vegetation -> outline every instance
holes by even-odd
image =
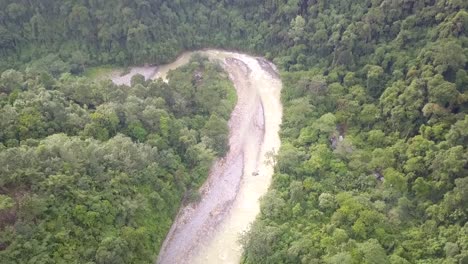
[[[91,79],[95,80],[99,80],[104,78],[108,78],[108,76],[114,73],[118,73],[119,69],[111,65],[106,65],[102,66],[88,67],[83,71],[82,75]],[[121,69],[122,74],[126,73],[125,69]]]
[[[282,73],[284,114],[281,136],[283,145],[278,154],[273,183],[269,192],[262,200],[261,214],[243,240],[245,251],[243,263],[396,263],[468,263],[468,207],[468,153],[467,81],[466,76],[468,51],[466,2],[441,1],[309,1],[307,12],[298,15],[292,20],[288,35],[291,39],[289,50],[275,58],[275,62],[287,70]]]
[[[1,96],[0,105],[0,254],[0,263],[152,263],[161,244],[184,197],[190,199],[207,176],[213,159],[226,151],[228,130],[226,121],[235,103],[228,95],[233,93],[233,88],[222,68],[196,56],[190,64],[172,73],[168,84],[161,81],[145,81],[141,75],[133,77],[131,87],[115,85],[108,81],[98,83],[85,78],[63,75],[58,80],[45,73],[38,75],[9,70],[2,73],[0,81]]]
[[[0,0],[0,69],[6,70],[1,74],[0,189],[0,259],[2,263],[51,262],[139,263],[150,262],[152,249],[158,246],[184,193],[202,183],[213,156],[225,153],[226,121],[233,103],[226,79],[214,66],[199,61],[171,75],[171,83],[147,82],[135,77],[131,89],[106,83],[96,83],[69,74],[80,74],[91,65],[114,64],[161,63],[172,59],[182,50],[209,47],[231,48],[263,54],[282,68],[284,117],[281,133],[283,145],[276,157],[275,174],[271,189],[262,201],[261,215],[243,239],[246,263],[468,263],[467,110],[468,4],[461,0],[341,0],[131,1],[22,1]],[[201,67],[207,71],[201,84],[193,81],[193,71]]]

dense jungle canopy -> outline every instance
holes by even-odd
[[[140,75],[133,78],[131,87],[114,85],[109,81],[96,81],[82,75],[90,66],[158,64],[172,61],[181,51],[211,47],[240,50],[270,58],[282,71],[284,116],[281,131],[282,147],[274,157],[275,173],[270,191],[262,200],[261,213],[249,232],[241,237],[245,251],[243,263],[468,263],[468,118],[467,114],[468,86],[468,2],[461,0],[202,0],[140,0],[136,1],[74,0],[0,0],[0,193],[0,263],[152,263],[180,204],[198,199],[197,189],[206,177],[213,160],[226,153],[229,115],[236,101],[233,88],[222,68],[198,56],[185,67],[171,73],[170,82],[146,81]],[[193,77],[202,72],[202,83]]]

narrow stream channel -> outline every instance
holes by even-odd
[[[162,246],[157,262],[161,264],[194,263],[212,264],[227,263],[239,263],[242,253],[242,249],[238,241],[241,233],[247,230],[259,212],[259,199],[268,189],[274,169],[266,163],[265,154],[270,151],[277,151],[280,146],[279,131],[282,118],[282,110],[280,95],[282,85],[274,65],[263,59],[239,53],[217,50],[205,50],[199,52],[214,60],[219,60],[231,79],[237,92],[238,100],[229,120],[230,135],[229,139],[230,149],[226,156],[215,163],[206,182],[201,189],[201,200],[197,203],[181,208]],[[134,68],[128,75],[112,79],[117,83],[129,83],[131,76],[140,72],[147,77],[166,79],[167,72],[188,63],[193,52],[188,52],[183,54],[173,63],[156,67]]]

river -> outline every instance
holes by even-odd
[[[218,50],[197,51],[215,61],[219,61],[229,76],[235,87],[238,99],[229,121],[229,141],[230,149],[225,157],[215,162],[206,181],[200,190],[201,196],[200,201],[181,208],[161,248],[157,263],[164,264],[192,263],[199,264],[239,263],[242,253],[242,248],[239,242],[239,235],[246,231],[259,213],[259,198],[266,193],[270,184],[273,172],[272,166],[267,164],[266,153],[279,150],[280,144],[279,131],[282,118],[282,108],[280,97],[282,85],[275,66],[264,59],[240,53]],[[154,67],[142,67],[134,68],[125,76],[113,75],[113,82],[127,85],[134,74],[139,73],[148,78],[161,78],[167,82],[167,72],[188,63],[193,52],[186,52],[171,64]]]

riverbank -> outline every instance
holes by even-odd
[[[273,167],[266,165],[265,154],[269,151],[279,150],[280,142],[278,134],[282,116],[282,110],[280,99],[281,83],[274,65],[263,59],[239,53],[215,50],[206,50],[199,52],[213,60],[219,60],[236,88],[238,101],[229,121],[230,134],[229,141],[230,149],[226,156],[214,164],[207,180],[200,190],[201,198],[199,202],[182,207],[160,251],[157,263],[238,263],[243,252],[239,242],[239,234],[247,230],[259,211],[259,198],[268,190],[273,172]],[[147,78],[161,78],[165,81],[168,72],[189,62],[192,52],[185,52],[174,63],[158,66],[156,72],[152,73],[148,68],[132,68],[129,74],[112,78],[114,82],[119,84],[128,83],[134,74],[141,73]]]

